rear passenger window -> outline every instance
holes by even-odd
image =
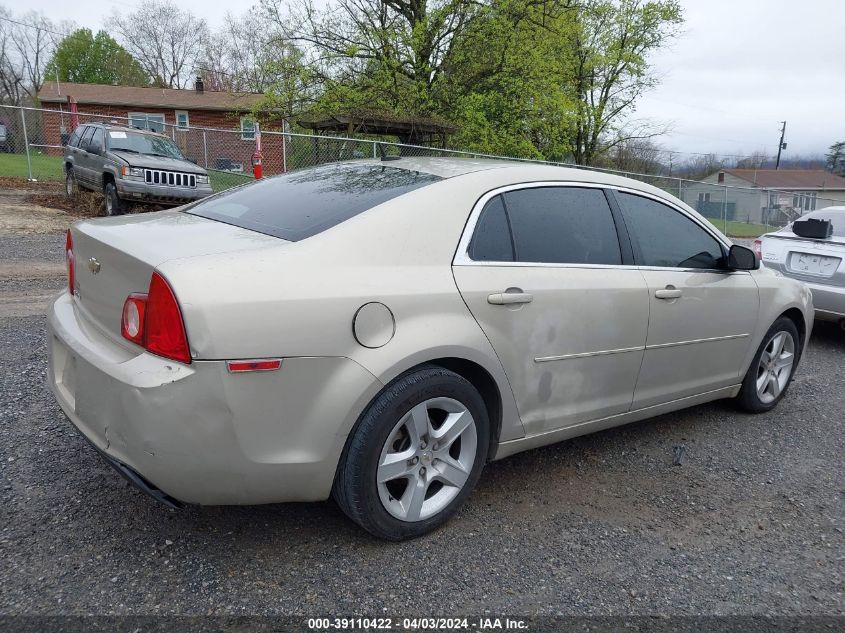
[[[87,151],[88,145],[90,141],[93,134],[94,128],[88,125],[83,133],[81,140],[79,144],[80,149]]]
[[[522,262],[618,265],[622,263],[619,241],[611,211],[603,190],[594,188],[560,187],[541,187],[513,191],[503,194],[504,203],[513,236],[516,261]]]
[[[487,261],[510,262],[514,260],[512,242],[505,211],[501,196],[496,196],[487,203],[481,213],[469,249],[469,257],[475,261]]]
[[[77,127],[73,132],[69,138],[67,145],[72,147],[76,147],[79,142],[83,128]]]
[[[627,193],[617,192],[625,224],[631,239],[637,263],[644,266],[710,269],[723,267],[723,253],[719,242],[699,225],[676,210],[652,199]]]

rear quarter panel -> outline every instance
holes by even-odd
[[[351,358],[385,383],[418,364],[445,357],[469,360],[484,368],[496,382],[502,399],[502,441],[524,435],[509,385],[495,352],[462,300],[453,278],[451,265],[460,236],[474,202],[485,191],[485,178],[473,174],[459,178],[445,180],[385,203],[309,239],[259,251],[167,261],[159,268],[174,287],[183,310],[192,352],[200,359],[228,359],[270,357],[337,356]],[[378,301],[392,310],[396,333],[386,345],[373,349],[358,344],[353,333],[353,319],[361,305]]]

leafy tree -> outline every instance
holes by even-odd
[[[828,152],[825,156],[826,168],[832,172],[845,177],[845,141],[841,142],[837,142],[831,145]]]
[[[59,80],[79,83],[110,84],[133,86],[142,86],[149,85],[149,77],[137,60],[104,31],[99,31],[95,37],[89,29],[84,28],[75,31],[61,40],[46,67],[45,76],[49,79],[59,78]]]
[[[572,135],[574,160],[578,164],[590,165],[604,152],[620,142],[657,135],[656,131],[646,129],[633,133],[625,131],[624,127],[635,108],[637,99],[658,82],[651,70],[647,56],[677,35],[682,19],[682,12],[677,0],[659,0],[643,2],[639,0],[593,0],[584,4],[577,16],[576,34],[572,43],[575,65],[573,80],[578,96],[578,108]]]

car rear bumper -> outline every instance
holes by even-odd
[[[812,291],[813,301],[816,312],[816,318],[820,320],[827,320],[838,321],[845,318],[845,288],[841,287],[811,283],[807,283],[808,288]]]
[[[345,438],[361,411],[383,385],[353,360],[333,357],[284,358],[280,371],[230,374],[224,361],[194,361],[188,366],[123,346],[83,321],[76,303],[65,291],[52,302],[48,311],[49,383],[58,402],[72,423],[126,479],[161,501],[212,505],[312,501],[328,499]]]
[[[143,202],[174,205],[183,204],[207,197],[213,193],[210,185],[198,185],[194,188],[158,185],[153,185],[142,182],[120,179],[116,179],[116,187],[121,198]]]

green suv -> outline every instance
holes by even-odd
[[[66,178],[66,194],[73,195],[78,187],[104,193],[106,215],[117,215],[125,210],[127,201],[165,205],[179,205],[211,195],[208,172],[187,159],[171,139],[161,134],[120,125],[98,123],[79,125],[70,137],[64,151],[64,170]]]

